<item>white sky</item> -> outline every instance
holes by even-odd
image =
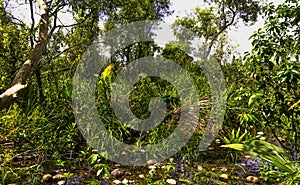
[[[253,32],[259,28],[263,26],[263,21],[261,18],[256,24],[250,27],[247,27],[240,23],[237,29],[233,28],[228,32],[233,42],[238,45],[238,51],[242,53],[251,49],[251,44],[248,39]],[[170,17],[166,18],[166,22],[173,23],[176,18],[185,16],[187,13],[191,12],[191,10],[197,6],[203,6],[203,0],[171,0],[172,6],[171,4],[171,9],[176,11]],[[11,11],[14,16],[27,23],[31,22],[30,16],[29,5],[28,4],[24,5],[20,5],[15,0],[10,1],[6,0],[6,3],[9,2],[9,7],[7,10]],[[68,16],[68,13],[62,13],[63,18],[59,19],[63,22],[63,24],[67,25],[73,22],[71,16]],[[39,18],[38,14],[39,14],[37,6],[35,9],[35,20],[37,24]],[[268,0],[268,2],[273,2],[276,4],[281,3],[285,0]]]
[[[229,31],[229,34],[234,43],[238,44],[238,51],[242,53],[251,49],[251,43],[248,39],[252,34],[254,31],[263,26],[264,20],[263,22],[262,17],[256,24],[250,27],[247,27],[243,25],[243,23],[239,24],[237,29],[233,29]],[[173,23],[177,16],[181,17],[185,15],[197,6],[203,6],[203,0],[171,0],[172,4],[171,8],[175,11],[172,17],[167,18],[166,22]],[[274,2],[274,4],[284,3],[284,0],[269,0],[266,2]]]

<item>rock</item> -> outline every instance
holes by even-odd
[[[113,165],[118,168],[121,167],[121,166],[122,165],[118,164]]]
[[[64,175],[60,174],[57,174],[53,176],[53,180],[60,180],[64,178]]]
[[[120,176],[124,174],[124,170],[119,168],[116,169],[111,172],[112,177],[113,176],[116,177]]]
[[[171,185],[176,185],[177,181],[176,183],[176,180],[172,179],[167,179],[166,182]]]
[[[114,180],[113,183],[115,185],[121,184],[121,181],[119,180]]]
[[[197,170],[201,171],[202,169],[203,171],[203,167],[201,165],[197,165]]]
[[[221,174],[220,177],[221,178],[224,180],[228,180],[228,175],[226,174]]]
[[[152,169],[156,169],[156,166],[154,165],[150,165],[148,168],[152,170]]]
[[[261,136],[265,134],[261,131],[256,133],[258,134],[256,135],[260,135]]]
[[[49,182],[53,180],[53,178],[51,174],[45,174],[44,176],[43,174],[42,180],[46,182]]]
[[[125,175],[130,176],[132,175],[132,173],[127,171],[125,171]]]
[[[261,137],[258,139],[265,141],[266,139],[266,137]]]
[[[220,170],[222,171],[220,172],[227,172],[228,170],[228,168],[224,167],[223,166]]]
[[[149,165],[156,163],[158,161],[152,160],[148,160],[147,163]]]
[[[99,151],[95,149],[94,148],[91,152],[94,154],[97,154]]]
[[[142,174],[141,175],[140,173],[139,178],[143,178],[142,179],[146,177]]]
[[[248,176],[246,179],[248,182],[257,183],[259,179],[258,177],[252,176]]]
[[[216,149],[213,147],[208,147],[208,149],[207,147],[208,151],[212,151]]]
[[[252,159],[252,156],[250,155],[245,155],[245,157],[244,155],[245,159]]]
[[[129,181],[125,178],[124,180],[123,178],[122,184],[128,184]]]
[[[62,180],[63,181],[59,181],[58,180],[57,185],[65,185],[66,183],[66,181]]]
[[[135,182],[134,180],[129,180],[129,184],[131,184]]]

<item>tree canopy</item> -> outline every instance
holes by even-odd
[[[299,184],[300,120],[300,67],[299,63],[300,47],[300,4],[298,0],[286,0],[280,4],[254,0],[204,0],[205,6],[196,7],[185,15],[177,18],[172,25],[172,30],[178,39],[161,45],[153,41],[131,43],[125,47],[117,49],[98,73],[95,88],[92,108],[96,109],[105,128],[113,138],[127,146],[133,146],[133,151],[115,151],[115,155],[121,157],[129,153],[141,153],[142,159],[127,157],[128,161],[138,164],[139,160],[147,159],[148,167],[127,167],[115,163],[107,152],[97,153],[96,149],[89,146],[86,136],[92,133],[96,136],[91,139],[106,148],[112,143],[100,140],[99,132],[89,120],[80,126],[76,121],[75,111],[85,110],[75,107],[73,93],[74,78],[77,67],[81,65],[85,55],[89,55],[89,47],[97,41],[109,45],[112,40],[121,42],[127,38],[119,37],[97,40],[99,36],[137,21],[163,21],[174,12],[170,0],[102,0],[98,1],[84,0],[19,0],[15,6],[28,8],[28,21],[22,20],[12,12],[11,1],[0,0],[0,180],[1,184],[52,184],[62,180],[67,184],[125,184],[132,180],[132,184],[170,184],[174,183],[201,184],[242,184],[249,183],[274,184]],[[170,70],[172,66],[162,66],[152,69],[143,62],[142,66],[151,71],[169,69],[175,83],[183,84],[182,89],[178,89],[168,80],[156,76],[138,75],[140,80],[133,85],[129,93],[118,97],[119,101],[112,101],[112,90],[116,87],[115,80],[119,80],[120,89],[131,83],[126,79],[119,79],[119,73],[130,70],[131,65],[148,58],[173,61],[185,76]],[[209,77],[226,83],[226,89],[217,89],[227,96],[224,120],[217,136],[205,152],[199,152],[199,145],[207,130],[207,124],[219,121],[211,116],[215,106],[221,105],[213,95],[214,84],[210,84]],[[163,120],[148,130],[139,130],[132,126],[130,121],[119,120],[112,103],[120,103],[118,108],[124,108],[127,94],[129,107],[125,110],[133,113],[136,119],[148,119],[153,112],[153,99],[161,99],[166,104]],[[170,149],[178,152],[164,161],[154,161],[140,148],[164,142],[178,127],[181,119],[189,119],[185,124],[197,123],[193,133],[182,132],[181,137],[174,137],[170,147],[153,148],[155,155],[160,156],[162,151]],[[251,26],[261,18],[265,21],[263,26],[254,32],[250,38],[252,49],[245,53],[238,53],[228,33],[230,29],[240,25]],[[192,95],[182,98],[181,92],[189,94],[194,89],[198,97],[194,110],[185,111],[184,101],[192,99]],[[184,50],[194,37],[198,37],[201,41],[197,48],[198,58],[190,55]],[[177,143],[188,134],[192,135],[186,144],[177,150]],[[202,67],[205,61],[210,70],[220,70],[222,75],[214,76]],[[185,86],[187,77],[193,82],[193,89]],[[236,153],[232,148],[250,154]],[[149,37],[154,37],[155,33],[150,32]],[[86,98],[88,94],[80,94]],[[87,114],[87,120],[92,115]]]

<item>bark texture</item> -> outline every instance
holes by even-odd
[[[48,31],[49,23],[48,8],[45,1],[43,0],[38,0],[36,1],[39,7],[41,17],[40,20],[39,36],[39,40],[35,47],[34,47],[30,53],[28,58],[24,64],[21,67],[16,74],[13,80],[10,88],[0,95],[0,110],[6,107],[7,107],[17,100],[22,94],[26,88],[28,86],[26,85],[28,78],[29,80],[35,67],[38,63],[42,56],[46,48],[46,47],[48,40]]]

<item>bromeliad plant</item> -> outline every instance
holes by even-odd
[[[224,136],[221,136],[221,139],[224,144],[228,144],[241,143],[247,142],[253,140],[254,138],[246,129],[243,134],[242,132],[241,134],[240,127],[236,132],[235,129],[232,129],[232,130],[228,137]]]
[[[254,140],[249,142],[241,144],[236,143],[234,144],[229,144],[220,146],[222,147],[229,148],[233,149],[260,157],[262,159],[272,164],[276,167],[283,171],[288,173],[288,175],[284,182],[287,184],[300,184],[300,168],[296,161],[293,161],[289,154],[286,151],[279,147],[265,141],[259,140]]]
[[[222,142],[223,143],[227,145],[230,144],[246,143],[251,141],[255,139],[258,138],[253,136],[245,129],[244,133],[242,133],[239,127],[238,130],[232,129],[233,130],[226,135],[228,136],[226,136],[222,134],[221,133],[220,138]],[[229,150],[227,154],[229,155],[232,162],[236,162],[238,159],[240,155],[236,151],[232,150],[230,152]]]

